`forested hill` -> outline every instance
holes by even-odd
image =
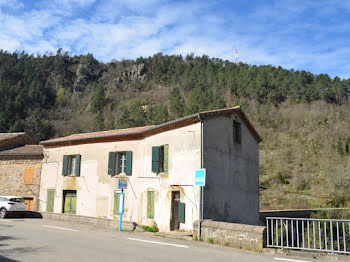
[[[260,146],[261,206],[270,208],[291,207],[342,206],[347,205],[350,200],[349,194],[350,186],[349,171],[350,131],[350,79],[331,78],[326,74],[315,75],[309,72],[289,70],[279,67],[250,65],[243,63],[236,64],[232,62],[206,56],[196,57],[189,55],[185,57],[157,54],[152,57],[103,63],[98,61],[91,55],[71,56],[60,49],[53,55],[36,56],[23,53],[10,53],[0,50],[0,132],[26,131],[39,140],[76,133],[154,124],[160,123],[203,110],[219,108],[241,104],[264,140]]]

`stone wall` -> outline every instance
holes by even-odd
[[[209,220],[204,220],[201,224],[201,237],[203,241],[238,248],[255,251],[261,252],[265,246],[266,227],[241,224],[224,222],[220,222]],[[194,229],[193,234],[195,237],[198,233],[197,229],[198,227],[198,222],[196,221],[193,226]]]
[[[119,224],[119,220],[115,219],[96,218],[94,217],[82,216],[60,213],[62,214],[55,213],[51,213],[43,212],[42,214],[41,212],[43,219],[48,219],[60,221],[64,221],[82,224],[99,227],[112,228],[118,229]],[[122,221],[122,230],[133,231],[140,231],[140,232],[144,231],[140,226],[135,223],[126,221]]]
[[[10,159],[4,160],[3,158],[0,162],[0,195],[12,195],[24,197],[33,198],[34,202],[33,211],[37,211],[39,206],[38,200],[40,183],[41,169],[41,159]],[[24,184],[24,176],[26,168],[34,168],[34,179],[32,184]]]

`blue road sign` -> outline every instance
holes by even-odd
[[[206,174],[206,169],[197,169],[199,170],[195,170],[195,185],[198,186],[205,186]]]
[[[118,189],[127,189],[127,179],[118,179]]]

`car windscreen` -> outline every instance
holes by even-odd
[[[9,201],[14,202],[24,202],[24,199],[22,198],[10,198]]]

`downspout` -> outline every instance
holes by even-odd
[[[198,241],[200,241],[201,231],[201,222],[203,218],[203,200],[204,191],[202,186],[200,186],[199,197],[200,201],[198,204],[199,209],[198,214],[199,212],[198,219]],[[203,119],[200,114],[199,112],[198,115],[198,119],[200,120],[201,124],[201,169],[205,168],[204,167],[204,128]]]

